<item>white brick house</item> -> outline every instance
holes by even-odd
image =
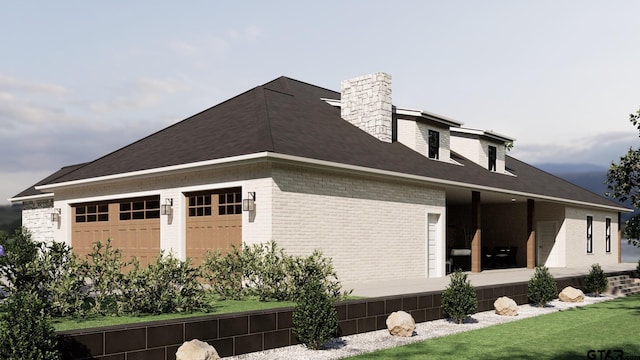
[[[182,259],[189,257],[199,261],[207,250],[225,250],[242,242],[250,244],[274,240],[290,253],[305,255],[318,248],[331,258],[343,281],[378,280],[443,276],[449,264],[480,272],[485,267],[502,266],[532,267],[540,263],[553,267],[586,267],[598,261],[602,265],[619,263],[620,213],[628,210],[619,204],[550,175],[507,155],[506,145],[514,140],[496,132],[463,128],[459,121],[423,111],[392,106],[390,75],[379,73],[344,81],[340,93],[283,77],[255,88],[94,161],[66,167],[12,198],[12,202],[24,202],[23,223],[39,241],[65,241],[80,253],[87,253],[93,241],[109,238],[126,253],[148,261],[164,248]],[[243,211],[243,201],[253,203],[253,210]]]

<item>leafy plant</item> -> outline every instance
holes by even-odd
[[[310,277],[303,287],[292,316],[293,332],[301,342],[311,349],[318,350],[327,341],[332,338],[337,334],[338,326],[337,313],[334,305],[333,298],[329,295],[328,290],[318,278]]]
[[[315,250],[309,257],[292,256],[285,253],[274,241],[264,244],[244,245],[239,249],[234,247],[232,251],[224,255],[219,252],[207,254],[202,266],[203,276],[209,283],[211,289],[223,299],[240,299],[249,295],[256,295],[262,300],[280,300],[296,301],[304,284],[312,277],[319,280],[334,299],[346,297],[350,292],[341,293],[341,285],[333,268],[330,258],[325,258],[319,250]]]
[[[598,263],[592,265],[590,271],[585,278],[585,290],[588,292],[592,292],[597,298],[602,293],[606,291],[608,287],[608,280],[606,275]]]
[[[449,318],[453,319],[460,325],[470,314],[474,314],[477,310],[477,297],[475,289],[467,279],[467,274],[458,269],[453,273],[451,275],[450,284],[444,291],[442,294],[442,307],[443,311]]]
[[[549,272],[547,267],[543,266],[537,266],[535,270],[534,274],[528,283],[528,296],[529,300],[539,307],[544,307],[550,301],[556,298],[558,293],[557,288],[557,284],[553,276]]]
[[[13,293],[0,304],[0,359],[15,360],[29,359],[34,360],[55,360],[61,358],[57,349],[58,343],[57,337],[46,313],[46,304],[37,293],[29,291],[19,291]]]
[[[231,299],[238,300],[248,294],[242,283],[246,267],[242,251],[233,246],[232,251],[223,255],[220,251],[210,252],[206,255],[201,266],[202,274],[203,278],[208,281],[211,291],[219,295],[222,300]]]
[[[49,315],[56,316],[82,316],[89,298],[88,291],[83,274],[83,267],[81,262],[69,246],[63,243],[56,242],[52,242],[46,249],[40,258],[41,265],[46,274],[47,281],[41,285],[43,292],[47,297]]]
[[[21,228],[15,231],[14,237],[10,238],[4,233],[0,238],[0,243],[3,247],[4,256],[0,257],[0,281],[5,289],[10,292],[19,291],[34,291],[37,293],[40,289],[40,285],[47,282],[46,273],[43,272],[38,260],[44,244],[32,241],[30,232],[25,228]]]
[[[101,315],[110,314],[118,314],[121,310],[119,305],[122,295],[123,275],[122,270],[126,265],[122,260],[121,251],[111,245],[111,239],[107,239],[106,245],[99,241],[93,243],[93,250],[84,261],[82,265],[83,274],[87,280],[91,295],[91,302],[90,313]]]
[[[280,301],[289,299],[290,290],[287,272],[291,261],[291,257],[285,254],[283,250],[278,247],[275,241],[271,241],[265,244],[255,244],[251,246],[245,246],[243,250],[246,268],[244,272],[245,276],[245,284],[249,288],[251,293],[259,297],[262,302],[271,299]]]
[[[199,270],[190,266],[190,261],[183,262],[171,255],[165,255],[162,251],[155,262],[146,267],[141,267],[139,261],[134,258],[131,262],[133,269],[125,276],[123,290],[124,311],[131,314],[155,314],[181,312],[189,312],[207,309],[206,302],[202,285],[198,282]]]

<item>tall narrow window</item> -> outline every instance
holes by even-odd
[[[591,216],[587,216],[587,234],[586,232],[587,247],[586,249],[588,254],[589,254],[593,252],[593,228],[592,230],[593,222],[593,217]]]
[[[496,171],[497,154],[497,150],[495,146],[488,146],[488,169],[491,171]]]
[[[439,131],[429,130],[428,133],[428,157],[432,159],[439,159],[439,148],[440,146]]]
[[[605,241],[605,247],[606,253],[610,253],[611,251],[611,219],[606,217]]]

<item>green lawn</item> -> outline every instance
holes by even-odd
[[[160,320],[175,319],[185,318],[213,314],[224,314],[255,310],[269,309],[294,306],[294,302],[259,301],[256,297],[243,300],[225,300],[216,301],[212,311],[207,313],[201,312],[174,314],[150,315],[134,317],[135,316],[103,316],[84,319],[72,319],[68,318],[58,319],[54,319],[52,324],[56,331],[60,331],[126,324],[136,323]]]
[[[533,359],[614,359],[633,358],[640,359],[640,295],[636,295],[592,305],[517,321],[472,331],[434,339],[355,357],[352,359]],[[623,350],[622,356],[615,350]],[[588,350],[595,350],[590,355]]]

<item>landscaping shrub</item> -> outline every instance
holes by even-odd
[[[0,257],[0,279],[3,283],[2,286],[10,292],[19,291],[33,291],[38,293],[41,284],[46,283],[48,279],[45,278],[46,273],[42,271],[42,267],[38,263],[39,257],[43,244],[32,241],[30,232],[25,228],[21,228],[15,231],[15,235],[11,238],[4,234],[0,238],[0,243],[3,247],[4,256]]]
[[[315,250],[309,257],[294,257],[290,259],[287,267],[289,295],[288,301],[297,301],[299,294],[301,294],[305,284],[312,280],[317,280],[322,286],[330,297],[335,301],[346,298],[352,291],[341,292],[342,286],[332,265],[331,259],[323,256],[321,251]]]
[[[458,268],[453,274],[452,272],[450,283],[442,294],[442,308],[445,315],[450,318],[455,320],[459,324],[471,314],[477,313],[477,297],[475,289],[467,279],[467,275]]]
[[[89,298],[86,283],[83,274],[84,272],[82,263],[72,251],[71,247],[63,243],[54,242],[47,246],[46,251],[42,254],[41,259],[43,269],[47,272],[47,282],[42,284],[43,292],[47,294],[47,303],[49,314],[54,317],[61,316],[81,316],[85,313]]]
[[[299,341],[305,344],[308,348],[316,350],[320,348],[325,342],[336,336],[338,327],[337,313],[334,304],[334,300],[329,291],[318,278],[311,277],[303,286],[292,316],[293,332],[297,337]]]
[[[208,252],[201,265],[202,275],[205,280],[209,283],[211,291],[220,296],[221,300],[230,299],[238,300],[247,295],[247,291],[242,284],[246,267],[245,261],[241,250],[234,246],[231,251],[223,255],[220,251],[212,252]]]
[[[543,307],[550,301],[556,298],[558,293],[556,281],[545,266],[537,266],[535,270],[534,274],[528,283],[528,299],[536,305],[536,306]]]
[[[285,254],[283,250],[277,246],[274,240],[264,244],[257,244],[243,247],[244,258],[246,267],[244,271],[245,285],[249,290],[251,294],[258,296],[261,301],[265,301],[269,299],[280,301],[289,300],[291,291],[287,273],[291,262],[291,257]]]
[[[162,252],[148,267],[141,267],[137,259],[132,260],[133,269],[125,275],[123,290],[123,311],[130,314],[152,314],[201,311],[207,310],[207,306],[204,290],[198,280],[200,273],[198,269],[191,267],[189,259],[185,262],[176,259],[172,254],[166,255]]]
[[[608,287],[608,280],[606,275],[598,263],[592,265],[590,271],[585,278],[584,283],[586,291],[593,293],[597,298],[602,293],[606,291]]]
[[[203,277],[209,282],[212,291],[219,295],[223,299],[240,299],[248,295],[258,296],[260,300],[296,301],[302,290],[303,285],[312,278],[317,279],[327,291],[330,296],[336,300],[347,296],[350,292],[341,292],[341,285],[333,268],[330,258],[325,258],[319,250],[315,250],[309,257],[303,257],[287,255],[274,241],[264,244],[258,244],[250,246],[243,245],[241,249],[233,248],[231,252],[223,255],[219,252],[210,253],[206,256],[202,266]]]
[[[47,310],[52,316],[62,316],[80,313],[87,297],[84,289],[84,279],[81,274],[80,265],[77,258],[66,244],[54,242],[47,244],[33,241],[30,233],[25,227],[16,231],[14,237],[10,239],[5,235],[0,238],[3,256],[0,256],[0,280],[5,282],[1,286],[9,292],[33,292],[46,304]]]
[[[118,314],[122,312],[120,305],[122,296],[123,280],[123,275],[122,271],[126,264],[122,260],[121,250],[114,248],[111,244],[111,239],[107,239],[106,245],[98,241],[93,244],[93,250],[84,261],[82,265],[83,273],[87,280],[91,295],[90,300],[90,313],[99,315]]]
[[[13,360],[54,360],[62,358],[57,349],[58,341],[54,330],[46,313],[46,304],[35,292],[27,291],[12,292],[0,305],[0,359]]]

